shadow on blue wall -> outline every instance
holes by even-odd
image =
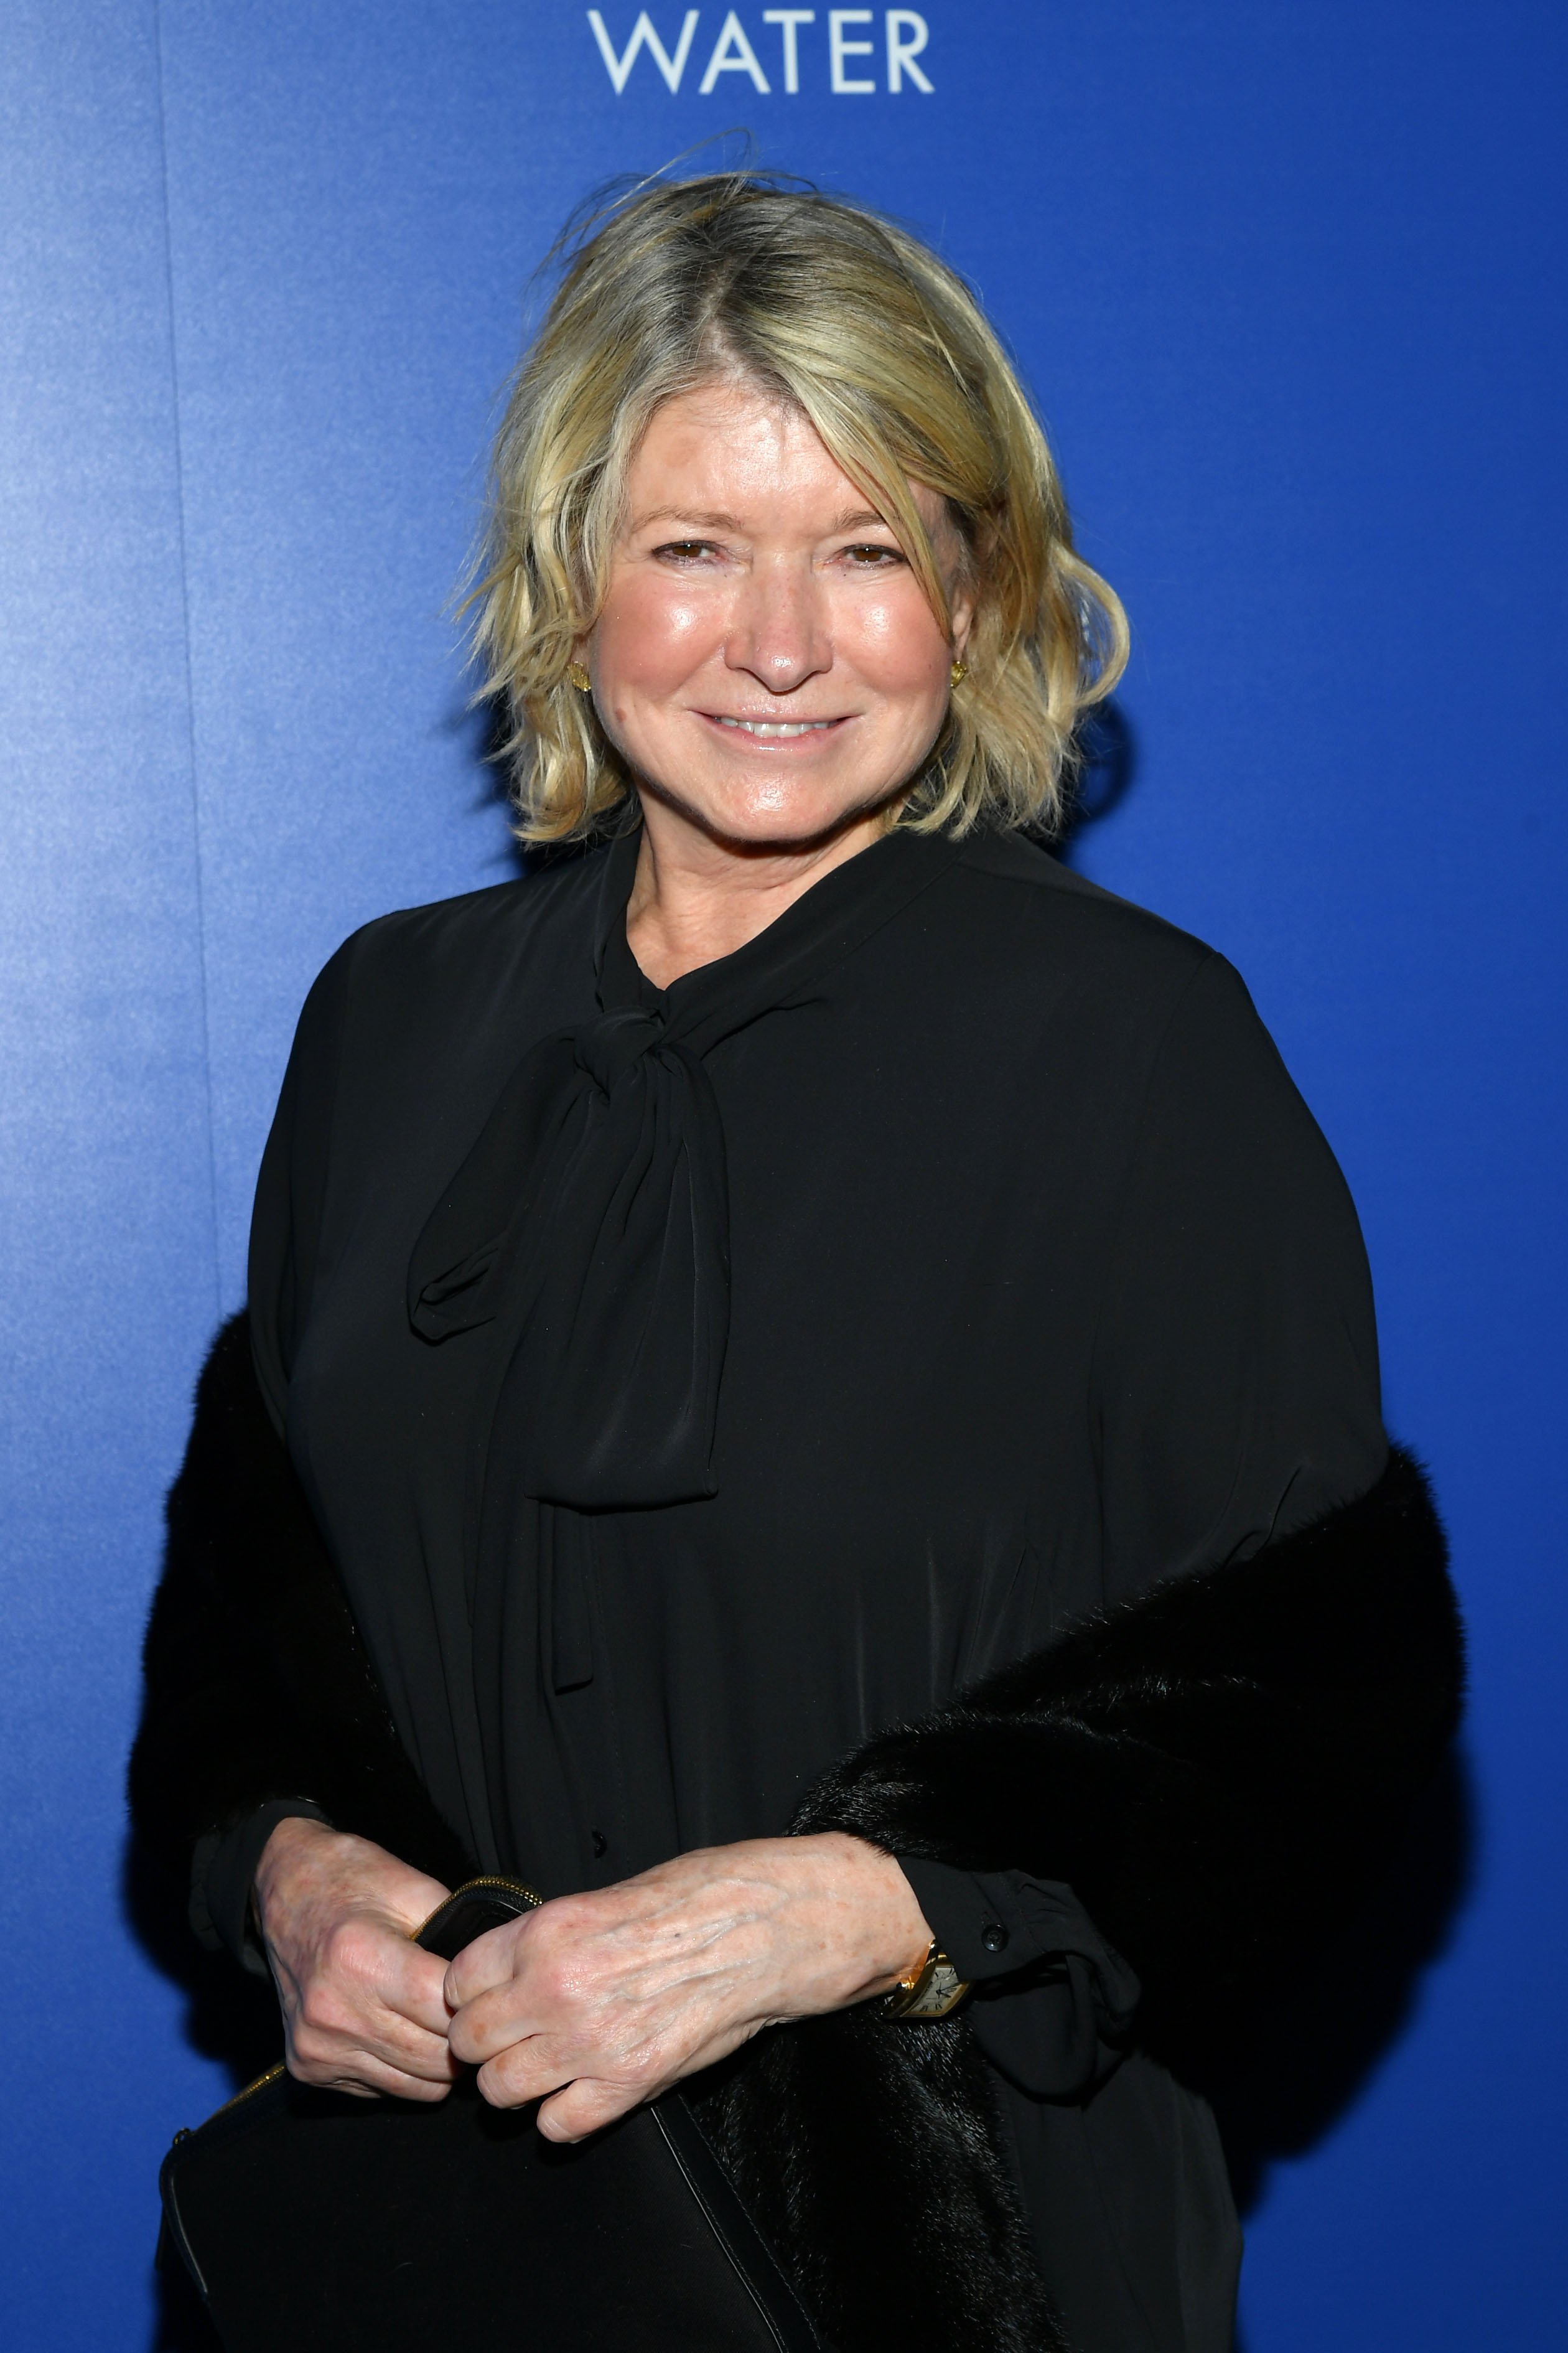
[[[1425,1970],[1445,1949],[1473,1882],[1476,1849],[1476,1811],[1468,1758],[1461,1743],[1453,1747],[1416,1810],[1394,1864],[1373,1898],[1352,1914],[1303,1977],[1271,2000],[1253,2023],[1235,2068],[1205,2086],[1218,2115],[1237,2200],[1244,2217],[1262,2203],[1271,2164],[1306,2154],[1345,2116],[1410,2023]],[[1337,1891],[1325,1887],[1321,1900],[1332,1907]]]
[[[1091,712],[1078,733],[1080,766],[1073,782],[1067,817],[1053,847],[1070,866],[1074,848],[1087,830],[1119,807],[1137,780],[1139,754],[1137,740],[1131,723],[1121,704],[1113,697]]]

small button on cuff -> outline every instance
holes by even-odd
[[[1009,1940],[1009,1931],[1000,1921],[987,1920],[981,1925],[980,1940],[984,1949],[991,1954],[999,1954],[1007,1947]]]

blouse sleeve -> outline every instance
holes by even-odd
[[[301,1013],[258,1176],[249,1242],[248,1280],[250,1327],[257,1374],[268,1413],[280,1435],[286,1424],[289,1384],[297,1344],[307,1315],[318,1255],[353,943],[351,938],[331,959],[311,987]]]
[[[285,1435],[289,1373],[314,1271],[342,1029],[349,947],[336,954],[315,982],[302,1009],[259,1173],[251,1229],[248,1270],[250,1347],[266,1411],[280,1439]],[[225,1946],[252,1972],[266,1975],[266,1964],[252,1932],[248,1907],[251,1884],[265,1844],[277,1822],[289,1817],[329,1819],[310,1797],[304,1795],[270,1800],[198,1841],[191,1862],[190,1917],[199,1939],[208,1947]]]
[[[1091,1410],[1099,1453],[1106,1601],[1128,1599],[1159,1579],[1245,1556],[1372,1487],[1386,1462],[1371,1283],[1356,1214],[1340,1171],[1232,966],[1214,955],[1198,966],[1172,1018],[1151,1076],[1123,1196],[1093,1358]]]

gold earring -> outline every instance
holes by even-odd
[[[589,672],[580,664],[574,660],[568,664],[567,677],[572,686],[581,692],[591,691],[592,681]]]
[[[950,681],[952,688],[958,687],[968,674],[968,665],[963,659],[955,659],[951,665],[950,673]]]

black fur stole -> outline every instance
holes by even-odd
[[[893,1852],[1067,1882],[1143,1982],[1140,2039],[1183,2071],[1224,2050],[1244,2000],[1310,1957],[1333,1886],[1336,1918],[1378,1874],[1458,1719],[1461,1644],[1441,1530],[1421,1471],[1398,1449],[1370,1493],[1253,1556],[1173,1582],[1077,1627],[920,1722],[879,1733],[827,1772],[799,1808],[795,1830],[850,1830]],[[242,1316],[225,1326],[202,1377],[189,1451],[170,1498],[168,1558],[146,1639],[146,1707],[132,1765],[132,1809],[143,1839],[183,1872],[196,1839],[275,1797],[310,1797],[336,1824],[373,1839],[450,1885],[473,1869],[404,1754],[302,1493],[260,1402]],[[933,2025],[889,2027],[870,2006],[767,2033],[693,2093],[710,2133],[837,2353],[901,2353],[921,2339],[960,2353],[1045,2353],[1062,2345],[1002,2147],[987,2067],[963,2016]]]
[[[876,1735],[822,1778],[796,1814],[795,1831],[849,1830],[890,1851],[983,1871],[1013,1868],[1067,1883],[1142,1980],[1139,2039],[1186,2075],[1222,2059],[1251,2004],[1310,1959],[1327,1930],[1369,1890],[1458,1722],[1463,1648],[1442,1533],[1421,1469],[1397,1448],[1371,1492],[1250,1557],[1161,1586],[1124,1607],[1088,1620],[922,1721]],[[772,2034],[702,2101],[703,2118],[753,2211],[839,2346],[888,2353],[924,2334],[974,2353],[1032,2353],[1060,2345],[992,2131],[989,2076],[963,2019],[900,2029],[861,2009]]]

